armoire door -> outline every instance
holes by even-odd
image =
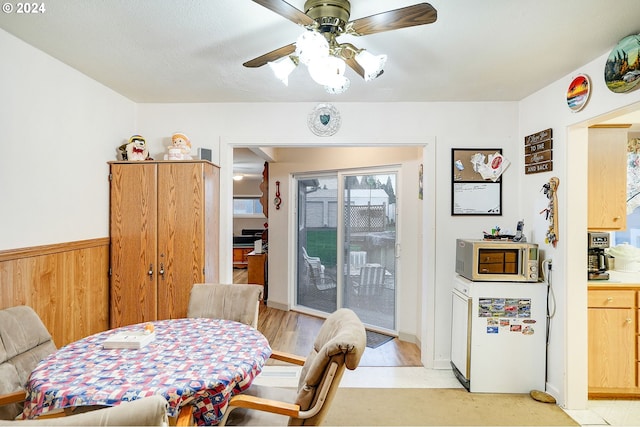
[[[204,179],[204,163],[167,163],[158,165],[158,315],[158,319],[181,318],[186,316],[190,291],[193,285],[204,281],[203,273],[205,248],[204,231],[205,216]]]
[[[156,288],[157,264],[157,211],[156,164],[111,164],[110,204],[111,206],[110,225],[111,248],[110,252],[111,282],[110,324],[112,328],[157,319],[157,293]]]

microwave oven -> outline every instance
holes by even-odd
[[[539,263],[538,244],[492,240],[456,239],[456,273],[472,281],[534,282],[538,282]]]

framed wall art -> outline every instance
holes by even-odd
[[[502,153],[502,149],[479,149],[453,148],[451,159],[452,195],[451,215],[479,215],[498,216],[502,215],[502,177],[495,181],[483,178],[480,170],[491,156]]]
[[[615,93],[625,93],[638,88],[640,81],[640,62],[638,58],[639,52],[638,47],[640,44],[640,34],[635,34],[622,38],[611,52],[605,64],[604,77],[608,89]]]
[[[588,76],[581,74],[574,78],[567,89],[566,98],[568,107],[574,112],[582,110],[588,101],[590,93],[590,82]]]

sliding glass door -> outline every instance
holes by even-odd
[[[371,174],[345,175],[342,180],[344,191],[344,215],[341,227],[344,231],[342,237],[344,255],[343,284],[344,306],[353,309],[364,323],[390,330],[395,330],[396,250],[396,172],[391,172]]]
[[[327,313],[334,312],[338,308],[337,295],[337,241],[338,207],[337,176],[323,176],[297,177],[298,199],[297,232],[297,305]]]
[[[297,264],[296,305],[314,310],[329,313],[340,307],[352,308],[366,325],[383,330],[395,331],[396,325],[396,272],[397,268],[396,245],[396,186],[397,172],[393,170],[364,173],[345,171],[329,175],[305,176],[296,177],[298,188],[298,260]]]

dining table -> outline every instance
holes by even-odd
[[[168,402],[168,415],[176,418],[183,405],[191,405],[194,422],[199,425],[217,425],[222,418],[232,396],[246,390],[261,371],[272,352],[268,341],[256,328],[235,321],[205,318],[180,318],[125,326],[93,335],[67,345],[42,360],[32,372],[27,383],[27,395],[22,418],[32,418],[73,407],[94,406],[110,406],[156,394],[164,396]],[[104,341],[116,334],[144,332],[145,328],[153,330],[153,340],[140,348],[105,348]]]

